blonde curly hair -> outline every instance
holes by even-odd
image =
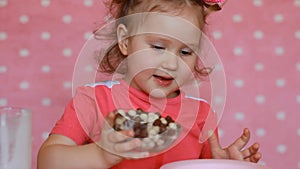
[[[162,12],[169,11],[170,8],[176,11],[178,11],[186,5],[194,6],[199,8],[201,14],[198,16],[202,26],[200,29],[202,29],[206,23],[206,18],[211,12],[221,10],[221,6],[217,4],[209,4],[202,0],[110,0],[105,2],[107,6],[109,11],[109,15],[114,19],[118,19],[126,16],[131,14],[145,12]],[[114,73],[120,64],[126,57],[121,52],[119,48],[117,43],[115,43],[103,52],[102,51],[97,58],[99,65],[99,71],[110,74]],[[196,64],[194,68],[197,76],[206,76],[210,74],[213,68],[204,67],[200,67]],[[117,39],[116,34],[116,30],[112,30],[109,34],[112,38]],[[94,32],[96,38],[98,36],[97,31]]]

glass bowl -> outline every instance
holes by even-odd
[[[141,109],[125,111],[121,109],[115,110],[115,117],[113,127],[116,131],[127,130],[133,130],[135,134],[134,133],[134,138],[139,138],[141,141],[141,145],[133,151],[147,152],[152,153],[156,153],[161,152],[168,149],[176,140],[180,134],[182,130],[181,125],[175,122],[170,116],[162,117],[160,113],[146,112]]]
[[[267,167],[256,163],[241,161],[235,160],[215,159],[196,159],[194,160],[186,160],[174,162],[163,165],[160,169],[270,169]]]

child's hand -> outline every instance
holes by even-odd
[[[134,149],[141,145],[139,144],[141,143],[139,139],[134,139],[132,138],[134,134],[133,131],[129,130],[120,131],[118,132],[114,130],[111,126],[113,125],[113,120],[115,116],[115,114],[114,113],[110,113],[107,117],[105,121],[109,123],[105,123],[102,130],[101,137],[100,141],[98,143],[104,151],[105,155],[107,159],[114,163],[116,163],[120,162],[123,158],[132,159],[136,159],[145,157],[149,156],[149,152],[130,152]]]
[[[213,158],[220,159],[227,159],[240,160],[254,162],[258,162],[261,158],[261,153],[257,150],[259,150],[259,145],[260,144],[256,143],[247,148],[245,148],[246,144],[249,142],[250,138],[250,132],[248,128],[244,129],[243,134],[237,139],[231,145],[224,149],[221,147],[217,137],[215,133],[213,133],[211,137],[208,140],[211,147],[212,155]]]

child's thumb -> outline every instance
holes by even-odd
[[[208,141],[212,149],[219,148],[221,148],[221,146],[219,142],[219,140],[215,132],[211,131],[208,131]]]

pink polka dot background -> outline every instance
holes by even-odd
[[[300,34],[300,0],[228,0],[223,10],[212,15],[209,20],[208,31],[210,37],[221,57],[226,73],[228,88],[225,109],[219,130],[220,130],[221,145],[226,146],[241,134],[243,128],[248,127],[252,132],[251,142],[260,141],[263,157],[260,163],[265,164],[273,169],[292,168],[300,168],[299,146],[300,140]],[[73,70],[78,54],[93,30],[105,20],[105,8],[100,0],[34,0],[20,1],[0,0],[0,106],[20,106],[30,108],[33,112],[33,168],[36,168],[36,157],[38,149],[61,114],[72,95],[72,80]]]

